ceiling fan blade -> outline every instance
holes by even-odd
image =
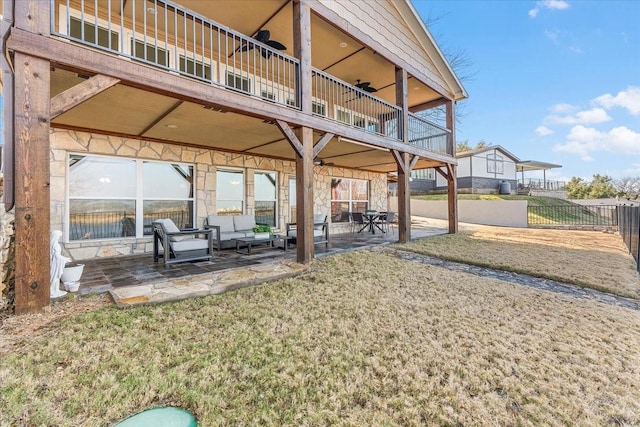
[[[244,52],[244,51],[248,51],[254,48],[254,46],[253,44],[249,44],[247,43],[242,46],[240,50]]]
[[[358,82],[355,86],[360,88],[364,88],[370,85],[372,83],[368,82],[360,82],[358,79],[357,83]]]
[[[277,50],[286,50],[287,48],[286,46],[279,42],[274,40],[269,40],[265,43],[268,45],[273,48]]]
[[[367,87],[361,88],[365,91],[370,93],[377,92],[377,89],[370,86],[365,86]]]

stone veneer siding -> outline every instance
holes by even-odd
[[[3,314],[10,314],[14,312],[15,294],[15,241],[14,230],[15,218],[14,211],[5,212],[5,207],[3,203],[0,203],[0,272],[1,276],[0,287],[0,320]],[[2,193],[0,191],[0,198]]]
[[[289,218],[289,178],[295,176],[295,162],[230,153],[203,148],[198,148],[91,133],[51,129],[51,230],[57,229],[65,231],[68,153],[111,156],[186,163],[195,165],[195,199],[197,225],[202,226],[207,215],[216,213],[216,172],[218,168],[232,168],[245,170],[245,192],[246,214],[254,214],[254,170],[278,172],[278,222],[280,230],[284,232],[285,224],[296,220]],[[331,187],[331,177],[369,180],[370,189],[370,208],[378,210],[387,210],[387,185],[386,174],[368,172],[324,166],[316,166],[314,184],[314,212],[330,214]],[[75,260],[145,253],[153,250],[152,237],[136,238],[129,237],[110,239],[64,242],[65,253]],[[331,234],[349,231],[348,224],[333,224],[330,229]]]

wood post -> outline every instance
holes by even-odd
[[[14,122],[15,138],[15,255],[16,266],[15,287],[15,314],[22,314],[40,311],[50,304],[50,190],[49,186],[50,174],[50,121],[50,62],[16,52],[14,61],[16,90],[14,95],[15,99],[15,118]]]
[[[456,171],[457,165],[447,164],[448,174],[447,180],[448,186],[448,213],[449,233],[454,234],[458,232],[458,216],[457,193],[457,175]]]
[[[14,56],[14,117],[8,119],[13,120],[15,140],[14,155],[15,223],[15,314],[23,314],[41,311],[50,305],[50,185],[50,62],[15,51]],[[36,0],[14,1],[13,19],[16,27],[36,34],[49,35],[51,2],[44,2]]]
[[[391,153],[396,161],[398,168],[398,220],[399,242],[404,243],[411,241],[411,223],[410,200],[410,175],[412,162],[414,165],[417,158],[411,159],[408,153],[393,150]]]

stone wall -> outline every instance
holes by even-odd
[[[15,217],[13,211],[5,212],[5,208],[4,204],[0,202],[0,273],[1,277],[0,288],[0,319],[4,315],[13,313],[15,296],[15,252],[14,223]],[[0,197],[2,196],[2,192],[0,192]]]
[[[106,155],[140,159],[170,161],[193,164],[195,168],[196,225],[202,226],[207,215],[216,213],[216,173],[219,168],[234,168],[245,170],[245,197],[247,214],[254,214],[254,171],[274,171],[278,173],[278,223],[281,230],[285,229],[285,223],[296,221],[289,217],[289,179],[295,176],[295,162],[222,152],[201,148],[188,147],[99,134],[52,129],[51,137],[51,229],[65,230],[66,207],[67,159],[69,153]],[[331,177],[369,180],[370,185],[370,207],[379,210],[387,210],[387,175],[325,166],[316,166],[314,184],[314,213],[326,213],[330,218]],[[138,238],[128,237],[113,239],[64,242],[65,252],[75,260],[152,252],[152,237]],[[330,227],[331,233],[347,232],[348,224],[334,224]]]

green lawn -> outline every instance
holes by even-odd
[[[458,194],[458,200],[527,200],[529,206],[576,206],[576,204],[566,200],[551,197],[539,196],[513,195],[481,194]],[[447,200],[447,194],[435,194],[431,195],[412,196],[411,199],[422,200]]]
[[[44,329],[41,336],[25,340],[21,348],[0,358],[0,425],[109,426],[128,415],[156,405],[176,404],[194,412],[201,426],[231,425],[294,426],[550,425],[640,425],[640,348],[637,336],[640,320],[637,312],[595,302],[574,299],[436,267],[412,263],[381,252],[361,251],[317,259],[304,275],[230,293],[157,306],[121,310],[111,307],[69,318]]]

